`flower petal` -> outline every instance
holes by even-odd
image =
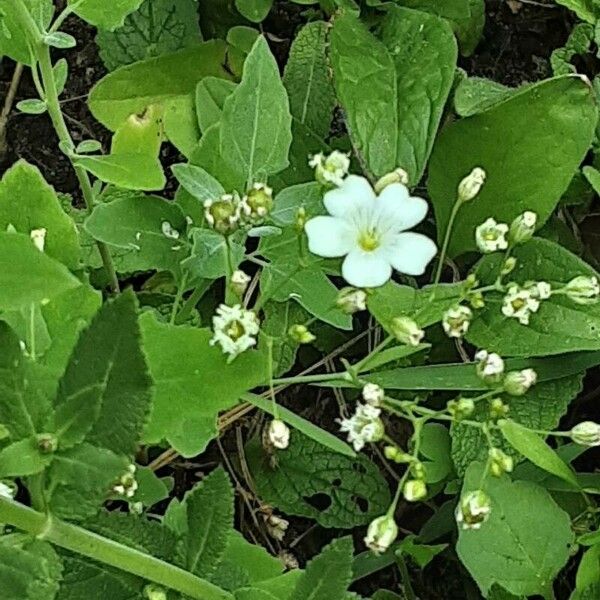
[[[424,199],[417,197],[411,197],[407,188],[398,182],[387,186],[378,197],[376,203],[376,209],[380,222],[389,224],[399,231],[403,231],[414,227],[424,219],[428,211],[428,204]]]
[[[349,175],[343,182],[341,186],[326,193],[324,197],[324,204],[330,214],[337,217],[345,217],[362,208],[371,208],[376,196],[370,184],[366,178],[355,175]]]
[[[342,265],[342,274],[345,280],[351,285],[357,287],[378,287],[386,283],[390,278],[392,273],[392,269],[389,263],[386,259],[385,254],[381,252],[365,252],[361,250],[354,250],[348,254]]]
[[[392,243],[386,247],[386,257],[395,269],[402,273],[410,275],[422,275],[429,263],[437,253],[437,246],[431,239],[422,234],[411,232],[396,234]]]
[[[305,228],[308,238],[309,250],[316,255],[329,258],[336,257],[340,257],[345,255],[352,249],[352,233],[346,221],[337,217],[325,216],[318,216],[311,219],[306,223]]]

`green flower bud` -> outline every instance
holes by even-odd
[[[310,332],[306,326],[301,324],[296,324],[291,326],[288,332],[290,338],[299,344],[309,344],[316,340],[316,336]]]
[[[470,398],[463,398],[461,397],[456,400],[452,400],[447,403],[447,409],[449,414],[457,421],[467,418],[472,414],[475,408],[475,402]]]
[[[367,534],[364,539],[366,546],[378,555],[386,551],[396,539],[398,535],[398,528],[393,518],[387,514],[372,521],[368,528]]]
[[[527,392],[537,381],[537,373],[532,369],[523,369],[525,370],[509,372],[504,379],[504,389],[509,395],[516,396],[521,396],[527,393]]]
[[[515,245],[523,244],[529,241],[533,236],[537,222],[537,213],[530,211],[527,211],[515,218],[510,227],[508,236],[510,244]]]
[[[568,297],[575,302],[583,305],[597,303],[600,296],[600,284],[596,276],[578,276],[568,282],[564,289]]]
[[[591,447],[600,446],[600,424],[590,421],[585,421],[573,427],[571,431],[571,437],[574,442],[581,445]]]
[[[491,448],[489,451],[490,471],[494,476],[499,477],[504,473],[508,473],[512,472],[514,465],[513,458],[508,455],[498,448]]]
[[[397,340],[409,346],[415,347],[419,345],[425,334],[423,330],[419,328],[415,321],[410,318],[405,316],[393,318],[392,320],[390,329]]]
[[[423,499],[427,496],[427,487],[424,481],[420,479],[415,479],[413,480],[408,480],[405,484],[403,490],[403,494],[405,499],[409,502],[416,502]]]
[[[472,170],[472,172],[461,181],[458,187],[458,198],[461,203],[468,202],[474,199],[479,193],[486,180],[486,173],[481,167],[477,167]]]
[[[37,436],[37,446],[39,450],[42,454],[53,454],[58,448],[58,439],[54,434],[46,433]]]

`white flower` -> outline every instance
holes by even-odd
[[[0,482],[0,497],[5,498],[10,500],[14,499],[16,492],[15,488],[1,481]]]
[[[509,395],[516,396],[523,396],[537,381],[537,373],[531,368],[518,371],[512,371],[507,374],[504,381],[504,389]]]
[[[512,244],[522,244],[530,240],[534,234],[537,222],[537,213],[530,211],[525,211],[524,213],[515,218],[510,227],[509,234],[509,239]]]
[[[477,167],[472,170],[472,172],[461,181],[458,187],[458,197],[461,203],[467,202],[473,200],[479,193],[486,180],[486,173],[481,167]]]
[[[465,305],[455,305],[447,310],[443,316],[442,324],[445,332],[449,337],[456,338],[462,338],[468,331],[473,314],[470,308]]]
[[[541,281],[532,283],[529,287],[529,289],[533,294],[534,296],[541,300],[545,300],[550,298],[552,294],[552,288],[550,284],[544,281]]]
[[[138,488],[138,484],[135,478],[136,467],[133,463],[127,466],[127,472],[121,476],[115,485],[113,485],[112,491],[117,494],[130,498],[134,497]]]
[[[45,228],[40,228],[36,229],[32,229],[30,233],[30,237],[34,244],[38,249],[39,251],[43,252],[45,247],[45,242],[47,231]]]
[[[340,187],[325,194],[323,203],[331,216],[319,216],[309,220],[305,227],[311,252],[324,257],[345,257],[342,268],[342,275],[352,286],[369,288],[381,286],[390,279],[393,269],[408,275],[421,275],[437,251],[435,243],[424,235],[406,231],[421,222],[427,214],[428,206],[426,200],[410,196],[407,188],[399,183],[388,185],[378,197],[366,179],[355,175],[349,175]]]
[[[239,269],[234,271],[231,277],[230,283],[231,287],[236,294],[236,295],[241,297],[245,292],[252,278],[242,270]]]
[[[164,236],[168,238],[176,240],[180,238],[180,233],[173,227],[169,221],[163,221],[161,225],[161,230]]]
[[[284,538],[287,530],[289,526],[289,522],[287,520],[273,514],[269,514],[265,519],[267,530],[270,536],[277,540],[281,542]]]
[[[321,153],[312,156],[309,161],[309,166],[315,169],[315,177],[321,184],[326,185],[331,184],[337,186],[342,185],[350,167],[350,159],[347,154],[337,151],[333,151],[330,155],[326,157]]]
[[[427,495],[427,487],[424,481],[419,479],[413,479],[407,481],[404,486],[403,491],[403,495],[405,499],[409,502],[416,502],[426,497]]]
[[[566,294],[570,299],[579,304],[592,304],[598,301],[600,294],[600,284],[597,277],[593,276],[578,276],[571,280],[565,287]]]
[[[269,441],[275,448],[283,450],[288,448],[290,437],[290,431],[287,425],[282,421],[278,419],[275,419],[270,422],[268,430],[268,437]]]
[[[385,515],[377,518],[371,522],[368,528],[367,534],[364,540],[367,547],[377,554],[385,552],[397,538],[398,534],[398,528],[393,518],[389,515]]]
[[[423,329],[420,328],[414,320],[405,316],[393,318],[390,325],[390,330],[397,340],[407,345],[415,347],[419,345],[424,337],[425,333]]]
[[[337,307],[347,314],[353,314],[357,312],[366,310],[367,295],[365,291],[351,287],[345,287],[339,293],[336,302]]]
[[[600,446],[600,424],[590,421],[585,421],[574,426],[571,431],[571,437],[574,442],[578,444],[591,447]]]
[[[367,383],[362,390],[362,394],[363,398],[367,404],[377,407],[381,406],[383,402],[385,395],[383,388],[376,384],[372,383]]]
[[[478,376],[485,381],[489,383],[498,382],[504,373],[505,367],[503,359],[497,353],[489,353],[485,350],[480,350],[475,355],[475,359],[478,363],[476,368]]]
[[[214,335],[210,343],[212,345],[219,344],[225,354],[230,354],[229,363],[240,354],[256,344],[256,336],[259,332],[259,321],[255,314],[251,311],[243,309],[240,304],[230,307],[222,303],[216,311],[217,313],[213,318],[213,327]]]
[[[540,306],[540,301],[530,289],[521,288],[518,284],[511,284],[508,289],[503,301],[502,312],[505,316],[517,319],[522,325],[528,325],[530,320],[531,313],[537,312]]]
[[[358,402],[355,413],[351,418],[338,420],[340,424],[340,431],[348,433],[347,440],[353,444],[354,449],[358,452],[364,447],[366,443],[379,441],[383,438],[385,431],[383,423],[380,418],[381,410],[368,404],[363,405]]]
[[[481,490],[476,490],[465,495],[460,500],[455,513],[457,523],[465,530],[476,530],[480,529],[483,523],[488,519],[491,512],[491,501],[488,495]]]
[[[505,223],[498,223],[492,218],[488,218],[485,222],[477,227],[475,233],[476,243],[479,249],[483,253],[492,253],[501,250],[506,250],[508,246],[506,235],[509,229]]]

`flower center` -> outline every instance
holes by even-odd
[[[375,230],[372,229],[361,232],[358,239],[358,243],[362,250],[369,252],[373,251],[380,246],[380,240],[378,235]]]
[[[234,320],[227,325],[226,332],[227,336],[234,341],[236,341],[240,338],[245,334],[245,329],[242,323],[238,320]]]

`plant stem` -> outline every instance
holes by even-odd
[[[396,559],[402,580],[404,588],[404,592],[407,600],[417,600],[417,598],[411,584],[410,576],[407,567],[406,562],[400,551],[396,555]]]
[[[0,521],[14,526],[60,547],[132,574],[162,586],[167,587],[196,600],[234,600],[233,595],[209,582],[196,576],[189,572],[144,553],[71,524],[59,520],[7,499],[0,497]]]
[[[24,68],[23,63],[17,63],[11,81],[0,116],[0,159],[2,159],[6,153],[6,129],[9,115],[10,115]]]
[[[446,230],[445,235],[436,270],[433,285],[439,284],[441,278],[443,267],[447,253],[455,220],[463,203],[460,199],[457,199],[452,209]]]
[[[344,372],[342,373],[328,373],[313,375],[296,376],[274,379],[272,383],[276,386],[281,385],[287,385],[305,383],[319,383],[329,381],[341,380],[348,381],[348,374]]]

